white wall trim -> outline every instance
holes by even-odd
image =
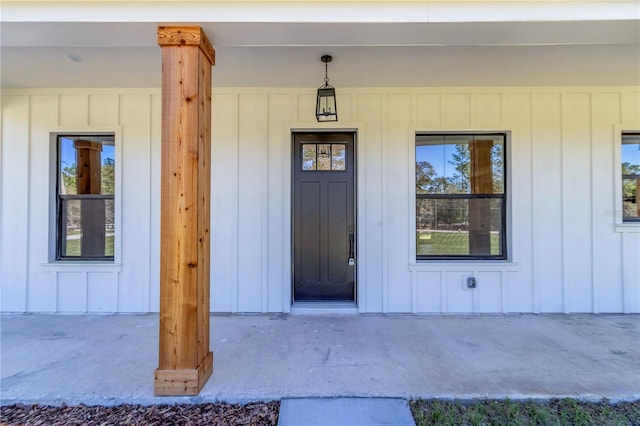
[[[495,271],[516,272],[520,270],[520,264],[518,263],[501,261],[492,261],[488,260],[483,263],[476,261],[453,260],[451,261],[436,261],[438,262],[426,261],[423,263],[409,263],[409,270],[413,272],[436,272],[444,270],[451,271],[468,271],[471,267],[475,271],[483,272],[484,271],[491,272]]]
[[[365,303],[366,283],[360,278],[366,276],[363,272],[366,267],[366,246],[364,228],[365,221],[363,217],[365,213],[365,195],[364,187],[366,183],[364,177],[364,156],[362,152],[365,145],[362,140],[365,129],[364,123],[360,122],[297,122],[284,125],[289,136],[289,141],[284,152],[287,159],[284,180],[285,190],[284,205],[284,265],[285,279],[283,295],[283,312],[290,312],[293,296],[292,292],[293,276],[292,228],[293,224],[292,213],[292,136],[293,132],[355,132],[355,143],[354,150],[356,157],[356,194],[356,227],[357,231],[356,242],[356,302],[359,314],[366,312]]]
[[[73,269],[78,270],[79,265],[86,265],[87,271],[96,266],[102,271],[104,264],[119,271],[121,262],[122,250],[122,194],[123,190],[122,183],[122,126],[107,125],[109,126],[68,126],[58,127],[50,131],[49,156],[49,217],[48,258],[40,264],[47,269],[62,270]],[[114,219],[115,230],[114,241],[114,262],[90,261],[84,262],[56,261],[56,217],[57,149],[57,136],[61,134],[113,134],[116,154],[115,171],[115,189],[114,200],[115,204]]]
[[[43,263],[39,264],[43,270],[50,272],[121,272],[122,268],[121,264],[117,263],[97,261],[78,262],[64,261],[57,261],[59,262]]]
[[[620,124],[614,125],[614,131],[613,135],[615,151],[614,152],[614,191],[615,197],[614,206],[615,228],[616,232],[623,232],[640,233],[640,222],[623,222],[622,190],[621,155],[622,134],[626,132],[640,132],[640,123],[631,123],[629,124]]]
[[[512,137],[513,129],[505,129],[504,126],[488,127],[470,125],[466,124],[452,125],[422,124],[413,124],[408,127],[409,148],[408,164],[409,170],[415,170],[415,142],[416,134],[421,132],[430,133],[505,133],[505,159],[506,213],[507,260],[488,260],[481,262],[474,260],[467,261],[463,260],[439,261],[416,261],[416,245],[415,238],[409,238],[409,265],[412,270],[420,270],[422,264],[426,266],[425,270],[431,270],[430,265],[437,265],[445,269],[449,265],[454,266],[458,264],[471,265],[493,265],[518,266],[519,252],[514,235],[515,230],[519,228],[518,219],[515,218],[512,199],[513,195],[514,178],[512,168]],[[409,176],[409,186],[410,190],[408,210],[409,214],[409,236],[415,236],[416,218],[415,208],[416,202],[415,189],[415,173],[411,172]]]

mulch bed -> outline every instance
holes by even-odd
[[[39,426],[78,425],[98,426],[117,425],[178,425],[182,426],[209,425],[245,425],[250,426],[277,425],[280,402],[276,401],[242,404],[213,403],[193,405],[186,404],[145,406],[141,405],[97,406],[51,406],[14,404],[0,407],[0,426],[19,425]]]

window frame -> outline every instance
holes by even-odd
[[[614,125],[614,144],[615,148],[614,153],[614,196],[615,228],[616,232],[640,232],[640,218],[636,219],[633,218],[625,220],[624,215],[623,198],[622,187],[623,177],[621,168],[622,162],[622,155],[621,151],[623,134],[640,134],[640,123],[630,123],[632,124]]]
[[[471,262],[489,263],[494,262],[510,262],[511,256],[510,232],[511,214],[510,204],[511,202],[509,181],[511,168],[510,149],[509,145],[511,136],[509,131],[501,130],[449,130],[445,131],[433,130],[416,130],[411,132],[413,138],[412,142],[411,169],[411,228],[411,253],[412,263],[420,264],[444,261]],[[416,157],[417,139],[421,136],[456,136],[467,137],[500,136],[503,140],[503,190],[501,194],[417,194],[416,189]],[[496,255],[418,255],[416,239],[417,231],[417,217],[416,208],[419,199],[463,199],[467,200],[476,199],[501,199],[501,219],[500,230],[502,237],[500,247],[501,254]]]
[[[119,126],[108,129],[91,127],[73,128],[61,128],[49,134],[50,138],[49,203],[49,228],[48,261],[42,266],[64,265],[69,266],[74,265],[115,266],[119,267],[121,259],[121,200],[122,196],[121,183],[122,168],[121,164],[121,130]],[[114,194],[88,194],[82,197],[70,196],[74,199],[87,198],[106,198],[113,199],[114,207],[114,237],[113,256],[103,257],[75,257],[59,256],[62,243],[59,238],[62,234],[60,228],[62,223],[61,216],[61,196],[69,199],[70,195],[59,194],[59,166],[60,154],[59,137],[87,137],[106,136],[113,137],[115,154],[114,187]]]

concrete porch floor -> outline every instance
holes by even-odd
[[[92,404],[203,402],[240,402],[317,397],[452,398],[465,400],[480,398],[542,399],[567,396],[590,400],[634,400],[640,398],[640,315],[504,315],[494,316],[310,315],[240,315],[211,317],[211,348],[214,354],[214,373],[198,397],[154,397],[153,376],[157,363],[158,315],[1,315],[1,403]]]

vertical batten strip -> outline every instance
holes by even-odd
[[[210,261],[209,236],[210,219],[211,67],[216,59],[214,50],[200,27],[158,27],[158,43],[162,48],[162,111],[161,234],[159,364],[155,374],[155,395],[197,395],[212,372],[213,356],[209,349],[209,266]]]
[[[411,312],[415,315],[418,311],[417,288],[416,281],[416,272],[412,270],[411,272],[410,270],[411,290]]]
[[[389,219],[387,215],[388,187],[389,176],[387,175],[388,171],[387,155],[389,140],[388,110],[387,106],[389,102],[390,95],[388,93],[383,99],[381,107],[381,113],[383,118],[381,126],[381,148],[380,155],[382,183],[381,188],[381,198],[382,232],[381,238],[382,242],[381,247],[381,256],[382,262],[381,266],[382,288],[382,313],[389,313],[390,296],[389,291],[389,254],[388,247],[389,239],[388,235],[389,229]]]
[[[268,310],[268,267],[269,263],[268,236],[268,224],[269,212],[268,208],[269,188],[269,175],[268,170],[270,165],[268,161],[269,157],[269,95],[264,95],[265,107],[265,136],[266,140],[264,158],[261,169],[262,178],[261,203],[261,233],[261,272],[261,312],[265,314]]]
[[[367,232],[365,232],[367,223],[366,194],[367,189],[366,168],[367,164],[366,151],[363,141],[368,137],[367,130],[357,133],[356,143],[354,148],[357,162],[356,168],[357,190],[356,195],[357,199],[356,218],[356,252],[357,256],[356,281],[356,285],[358,308],[359,313],[371,312],[368,298],[369,292],[366,285],[367,281],[365,272],[368,264],[366,257],[368,253],[365,247],[367,247]],[[352,105],[352,113],[355,120],[364,122],[363,117],[360,116],[360,96],[356,96],[356,98]]]
[[[149,121],[149,145],[148,149],[149,169],[149,174],[150,178],[148,183],[149,199],[149,207],[147,214],[147,230],[149,237],[147,249],[149,258],[149,265],[147,279],[147,288],[145,300],[147,313],[151,311],[151,296],[152,292],[151,288],[152,284],[153,270],[155,265],[153,261],[154,228],[153,207],[152,209],[154,192],[153,171],[154,167],[153,162],[154,135],[153,116],[153,98],[150,94],[148,97]]]
[[[440,280],[441,296],[441,313],[448,313],[448,297],[447,290],[448,288],[445,281],[446,276],[446,272],[441,270],[442,271],[439,271]]]
[[[534,101],[534,95],[528,92],[529,114],[528,120],[529,125],[528,130],[529,146],[528,144],[529,176],[530,180],[529,184],[530,208],[529,214],[531,219],[529,223],[528,230],[531,237],[530,242],[530,253],[531,277],[531,291],[533,314],[540,314],[540,293],[537,281],[537,271],[534,263],[536,258],[535,237],[535,212],[534,191],[535,187],[534,164]]]
[[[528,124],[528,137],[529,143],[528,148],[529,170],[529,184],[530,210],[529,214],[531,219],[528,228],[530,237],[530,259],[531,270],[532,300],[533,313],[540,314],[540,290],[537,284],[536,270],[534,262],[535,260],[535,208],[533,197],[535,185],[534,172],[534,105],[534,95],[529,93],[528,96],[529,111]]]
[[[595,218],[596,216],[594,191],[596,186],[595,181],[597,175],[593,172],[597,167],[595,159],[596,155],[596,148],[593,142],[595,137],[596,127],[593,117],[595,108],[594,103],[595,100],[592,100],[590,107],[591,118],[590,125],[591,142],[590,149],[590,170],[592,170],[590,178],[591,192],[592,196],[590,201],[591,221],[591,247],[590,252],[592,284],[591,286],[592,296],[592,313],[597,314],[599,313],[599,304],[598,283],[596,271],[596,250],[594,242],[597,231],[598,232]]]
[[[589,189],[588,193],[589,197],[588,208],[589,206],[589,231],[588,235],[589,247],[587,255],[589,258],[589,284],[591,295],[591,312],[596,313],[598,312],[595,281],[594,274],[595,269],[593,256],[594,236],[594,218],[593,211],[594,189],[593,177],[594,173],[594,169],[592,166],[589,170]],[[586,128],[588,135],[588,147],[589,165],[593,164],[593,150],[594,146],[593,125],[593,93],[587,93],[588,101],[588,105],[585,112],[589,115],[588,125]]]
[[[56,313],[60,312],[60,281],[59,277],[60,273],[59,271],[54,271],[53,273],[55,277],[54,281],[55,281],[56,298],[55,305],[55,311]]]
[[[120,312],[120,306],[119,299],[120,293],[119,289],[120,273],[119,271],[114,271],[113,274],[113,284],[115,287],[115,312]]]
[[[83,312],[86,313],[89,311],[89,276],[88,271],[83,271],[82,275],[84,284],[84,288],[86,289],[85,293],[84,308]]]
[[[564,195],[567,187],[564,177],[566,172],[565,161],[565,151],[567,142],[566,127],[566,113],[565,109],[567,104],[566,97],[566,93],[560,93],[560,109],[561,113],[560,122],[560,141],[561,145],[560,154],[560,174],[561,178],[560,185],[560,192],[561,196],[560,205],[560,271],[562,286],[563,312],[566,314],[570,313],[570,297],[566,274],[566,236],[565,216],[566,212],[565,199]]]
[[[159,135],[157,128],[154,122],[157,115],[158,104],[155,95],[151,95],[149,99],[150,101],[150,143],[149,149],[150,167],[150,174],[151,178],[149,182],[150,203],[149,214],[149,228],[150,232],[149,247],[149,254],[150,258],[148,274],[149,274],[149,290],[147,300],[150,312],[153,312],[159,302],[159,296],[156,292],[153,285],[156,281],[159,283],[158,266],[156,259],[160,262],[159,251],[159,237],[158,233],[159,229],[157,216],[159,208],[157,195],[160,191],[156,190],[156,186],[160,178],[157,166],[159,162],[156,158],[157,152],[157,142]]]
[[[32,138],[33,106],[32,96],[27,96],[27,136],[26,140],[27,144],[26,148],[27,152],[26,182],[25,183],[28,193],[31,194],[31,175],[33,158],[32,154],[33,144]],[[29,304],[30,278],[29,258],[31,227],[32,229],[31,212],[31,199],[28,195],[26,198],[27,224],[26,229],[26,244],[25,257],[26,261],[24,266],[25,272],[24,311],[28,311]]]
[[[508,281],[506,277],[508,277],[508,273],[503,270],[499,271],[500,276],[501,296],[501,303],[502,313],[505,314],[509,312],[508,299]]]
[[[622,256],[621,262],[622,276],[622,290],[623,314],[630,314],[629,305],[626,300],[630,295],[628,289],[629,275],[628,275],[624,257],[625,249],[628,245],[626,242],[626,238],[628,238],[628,233],[623,233],[620,241]]]
[[[233,228],[236,238],[233,239],[233,243],[232,252],[234,257],[232,263],[233,267],[232,274],[232,291],[231,295],[232,303],[232,312],[239,312],[239,306],[238,296],[239,286],[239,264],[240,258],[239,253],[240,247],[239,243],[240,227],[239,215],[240,209],[240,199],[239,195],[240,183],[240,174],[241,170],[240,165],[240,95],[236,93],[236,130],[235,139],[236,161],[235,168],[236,166],[235,187],[233,193],[233,203],[234,209],[232,218],[233,222]]]

